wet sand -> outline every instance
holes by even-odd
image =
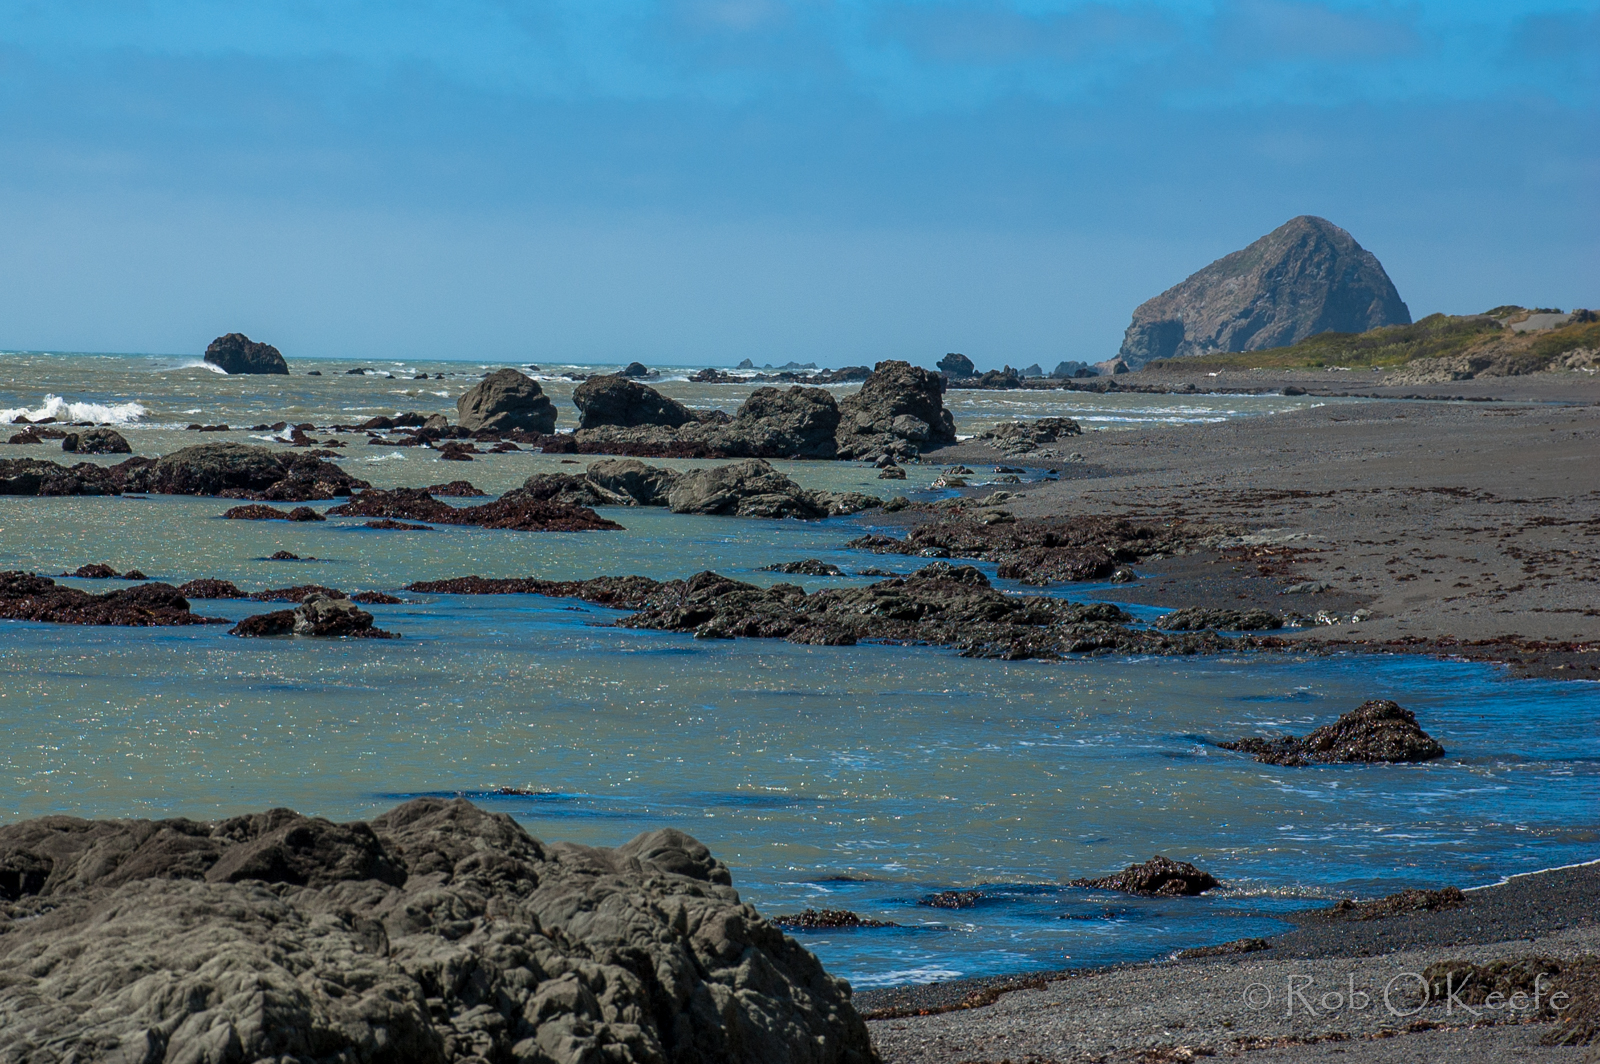
[[[1057,456],[1024,460],[1061,469],[1059,482],[1008,488],[1021,496],[1004,504],[1018,516],[1097,514],[1219,522],[1241,526],[1245,539],[1233,548],[1141,564],[1139,581],[1108,597],[1165,606],[1260,607],[1336,620],[1275,633],[1318,651],[1362,650],[1446,654],[1506,663],[1513,675],[1600,680],[1600,379],[1566,372],[1387,389],[1462,398],[1351,400],[1269,418],[1088,433],[1050,448]],[[1597,1050],[1541,1045],[1554,1025],[1504,1013],[1469,1014],[1437,1003],[1400,1017],[1383,1007],[1283,1011],[1290,979],[1311,979],[1319,993],[1355,988],[1380,995],[1390,980],[1438,961],[1580,956],[1600,952],[1599,864],[1526,876],[1469,893],[1465,908],[1361,922],[1312,912],[1263,950],[1227,956],[859,993],[885,1064],[957,1061],[1180,1061],[1245,1054],[1260,1061],[1600,1061]],[[1165,374],[1161,384],[1271,389],[1294,385],[1312,393],[1385,392],[1378,373],[1246,372],[1222,376]],[[940,464],[1018,464],[992,448],[970,441],[926,456]],[[1273,991],[1273,1006],[1254,1009],[1243,997],[1253,984]],[[1308,583],[1325,589],[1286,593]]]
[[[1337,618],[1340,624],[1288,630],[1284,637],[1334,647],[1443,652],[1508,663],[1521,675],[1600,679],[1600,378],[1567,373],[1451,383],[1500,396],[1499,402],[1346,400],[1289,414],[1203,425],[1175,425],[1124,431],[1092,431],[1052,447],[1065,474],[1059,482],[1023,486],[1007,507],[1019,516],[1085,513],[1225,522],[1249,530],[1247,543],[1216,555],[1168,559],[1139,567],[1141,583],[1118,591],[1117,597],[1159,605],[1251,606]],[[926,460],[967,465],[1016,463],[990,447],[970,441],[929,454]],[[1325,583],[1325,591],[1285,594],[1290,587]],[[1357,609],[1371,616],[1352,624]]]

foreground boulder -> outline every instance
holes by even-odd
[[[1217,744],[1223,748],[1252,754],[1258,762],[1287,766],[1338,763],[1415,763],[1444,757],[1444,748],[1418,725],[1412,713],[1390,700],[1371,700],[1339,718],[1335,723],[1316,729],[1302,739],[1287,735],[1274,739],[1249,738]]]
[[[645,834],[616,849],[539,842],[508,816],[489,814],[462,800],[418,799],[366,823],[337,824],[281,809],[219,821],[89,821],[57,816],[0,826],[0,1059],[38,1064],[69,1061],[337,1061],[403,1064],[592,1064],[713,1064],[869,1064],[876,1059],[847,985],[737,897],[728,869],[694,839],[670,828]]]
[[[1117,357],[1135,370],[1154,360],[1219,352],[1251,351],[1292,344],[1323,331],[1358,333],[1383,326],[1409,324],[1412,316],[1376,257],[1359,245],[1349,233],[1322,218],[1301,215],[1243,249],[1219,259],[1172,288],[1138,306]]]
[[[573,400],[580,412],[580,429],[591,429],[601,426],[628,428],[644,426],[659,426],[674,428],[697,421],[695,414],[682,404],[620,374],[590,378],[574,390]]]
[[[836,436],[837,455],[843,459],[881,455],[910,456],[924,450],[957,442],[953,417],[943,406],[942,396],[945,380],[938,374],[899,360],[879,362],[858,393],[840,401],[840,421]]]
[[[84,454],[129,454],[133,451],[127,439],[115,430],[106,428],[96,428],[77,433],[68,433],[62,438],[62,451]]]
[[[557,412],[553,402],[543,392],[539,383],[514,369],[505,368],[490,374],[457,399],[457,421],[462,428],[472,431],[506,432],[521,431],[546,434],[555,432]]]
[[[242,333],[231,333],[214,339],[205,352],[204,361],[217,366],[229,375],[250,374],[289,374],[288,365],[278,349],[268,344],[252,341]]]
[[[1172,897],[1196,896],[1221,885],[1217,879],[1190,863],[1177,861],[1158,855],[1143,864],[1131,865],[1120,872],[1109,876],[1091,879],[1081,878],[1072,881],[1070,885],[1142,895]]]
[[[0,573],[0,618],[61,624],[146,627],[229,623],[223,620],[198,616],[190,612],[189,603],[180,590],[164,583],[146,583],[101,594],[94,594],[56,584],[53,580],[17,571]]]

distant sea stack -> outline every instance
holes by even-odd
[[[1409,324],[1412,316],[1376,257],[1359,245],[1349,233],[1321,217],[1299,216],[1241,250],[1214,261],[1179,284],[1138,306],[1117,357],[1137,368],[1153,360],[1221,352],[1241,352],[1290,345],[1315,334],[1332,331],[1357,333],[1384,326]]]
[[[271,345],[251,341],[245,334],[229,333],[216,339],[208,346],[203,361],[218,366],[228,375],[249,374],[289,374],[287,363],[279,351]]]

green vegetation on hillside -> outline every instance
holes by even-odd
[[[1516,372],[1533,372],[1560,356],[1581,348],[1600,349],[1600,324],[1582,320],[1586,315],[1564,327],[1543,332],[1515,333],[1495,319],[1528,314],[1524,307],[1497,307],[1494,315],[1454,316],[1436,313],[1410,325],[1385,327],[1358,334],[1329,332],[1313,336],[1290,346],[1246,352],[1201,355],[1150,362],[1148,369],[1183,371],[1262,368],[1279,369],[1340,367],[1361,368],[1393,368],[1419,359],[1448,358],[1479,353],[1491,348],[1525,366]]]

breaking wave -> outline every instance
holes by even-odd
[[[126,425],[138,420],[147,413],[147,407],[137,402],[112,403],[74,402],[55,395],[47,395],[40,407],[32,409],[25,407],[0,409],[0,423],[10,423],[22,416],[34,422],[47,417],[64,422],[88,422]]]

